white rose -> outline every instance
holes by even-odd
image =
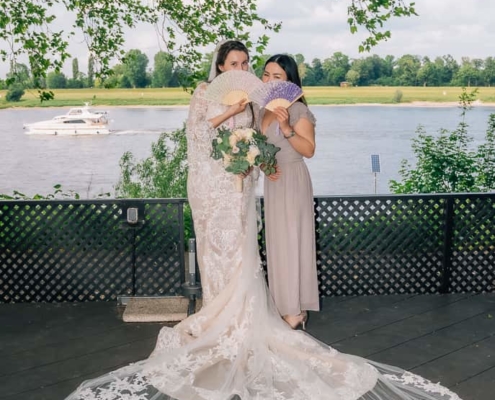
[[[236,146],[235,145],[232,149],[232,153],[235,154],[239,153],[239,148]]]
[[[253,136],[253,134],[256,132],[252,129],[248,129],[247,136],[248,140],[251,140]]]
[[[229,155],[225,154],[224,153],[223,161],[224,167],[228,167],[231,163],[231,157]]]
[[[250,145],[249,148],[248,155],[251,154],[255,157],[260,154],[260,151],[258,147],[254,145]]]
[[[236,147],[236,145],[239,139],[235,134],[234,134],[229,137],[229,143],[231,147]]]
[[[257,146],[251,145],[249,148],[248,154],[247,154],[246,158],[248,162],[251,166],[254,165],[256,157],[260,154],[260,151]]]
[[[256,156],[251,155],[253,154],[248,154],[246,157],[246,161],[248,162],[250,166],[253,166],[254,165]]]
[[[238,131],[240,136],[247,141],[251,140],[254,132],[252,129],[248,128],[243,128],[245,129],[239,129]]]

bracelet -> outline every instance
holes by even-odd
[[[290,130],[292,131],[287,135],[284,134],[284,137],[287,139],[289,139],[296,135],[296,132],[294,130]]]

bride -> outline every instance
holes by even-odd
[[[215,135],[215,128],[223,124],[229,127],[254,126],[255,111],[242,102],[229,107],[206,101],[203,96],[208,83],[203,83],[196,89],[191,102],[187,124],[188,156],[189,167],[188,194],[193,213],[203,292],[203,308],[174,327],[161,329],[155,348],[149,358],[82,384],[68,399],[93,400],[227,400],[237,398],[245,400],[459,400],[458,396],[446,388],[404,370],[339,352],[302,331],[293,330],[281,319],[268,292],[258,253],[253,173],[245,178],[242,193],[235,189],[235,176],[225,171],[221,161],[211,159],[211,143]],[[213,57],[210,81],[222,72],[234,69],[248,70],[249,56],[246,47],[238,41],[227,41],[218,46]]]

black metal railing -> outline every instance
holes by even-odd
[[[184,222],[183,209],[186,199],[126,200],[0,201],[0,302],[70,301],[114,300],[119,296],[165,296],[181,294],[185,268]],[[437,195],[338,196],[316,196],[315,203],[318,272],[321,296],[421,293],[480,292],[493,291],[495,286],[495,194],[441,194]],[[263,230],[260,235],[260,252],[264,262]]]
[[[495,287],[495,194],[457,194],[453,195],[415,195],[315,197],[317,225],[317,255],[321,296],[378,294],[473,292],[493,291]]]
[[[184,250],[183,207],[185,200],[165,200],[22,201],[0,201],[0,301],[5,302],[115,300],[119,295],[140,296],[178,295],[181,291],[181,285],[184,279]]]

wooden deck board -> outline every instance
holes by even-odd
[[[363,296],[324,299],[322,312],[311,313],[308,332],[342,352],[364,356],[373,360],[402,367],[453,388],[465,400],[492,400],[495,389],[495,294],[453,294],[439,295]],[[0,399],[62,400],[83,381],[147,357],[153,349],[161,324],[151,323],[125,323],[121,320],[122,308],[113,303],[60,304],[0,304]]]

